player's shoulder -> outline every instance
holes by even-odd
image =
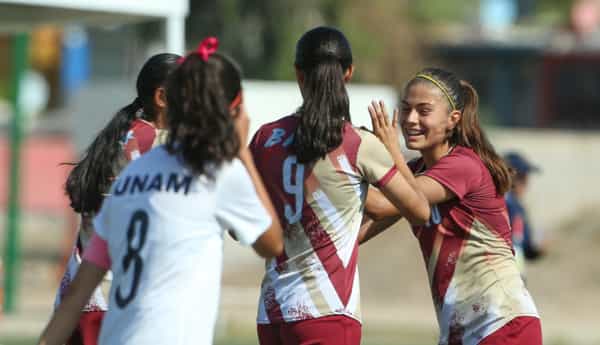
[[[123,175],[134,172],[143,171],[147,171],[158,168],[167,166],[171,164],[174,160],[172,156],[168,151],[165,145],[160,145],[153,148],[142,155],[138,158],[130,162],[125,168],[121,174]]]
[[[372,130],[364,126],[355,126],[350,123],[347,123],[344,132],[345,136],[351,135],[358,136],[361,140],[368,141],[379,141],[379,140]]]
[[[294,129],[298,121],[298,117],[294,114],[292,114],[285,116],[281,117],[274,121],[266,123],[260,126],[258,132],[267,132],[272,130],[276,128],[287,129]]]
[[[140,118],[133,120],[130,126],[130,130],[132,130],[153,129],[154,130],[156,128],[152,123],[147,121]]]
[[[354,143],[358,146],[364,148],[360,150],[369,149],[367,150],[375,149],[379,150],[383,144],[381,142],[373,132],[366,127],[362,126],[359,127],[350,125],[346,127],[344,134],[345,140],[349,141],[353,139]]]
[[[471,148],[462,145],[458,145],[453,148],[449,154],[441,158],[441,160],[454,162],[459,163],[464,168],[478,168],[485,167],[483,162],[477,153]]]
[[[230,194],[233,186],[238,186],[244,183],[243,181],[248,181],[250,178],[247,170],[244,164],[243,164],[239,158],[235,158],[230,161],[223,162],[218,166],[216,168],[216,181],[217,193],[222,196],[228,198],[232,195],[224,195],[220,191],[227,191],[226,193]]]
[[[141,119],[135,119],[131,124],[129,128],[129,133],[139,139],[150,139],[151,142],[157,134],[157,128],[151,123],[145,120]]]
[[[292,128],[296,126],[298,120],[298,116],[295,114],[291,114],[284,116],[280,117],[276,120],[266,123],[261,126],[260,126],[259,130],[269,130],[275,128]]]
[[[293,114],[286,116],[282,117],[272,122],[266,123],[259,127],[259,128],[254,135],[252,141],[252,146],[260,146],[273,139],[273,137],[279,139],[289,138],[294,132],[297,125],[298,117]]]
[[[238,157],[234,158],[230,161],[223,162],[220,167],[218,174],[222,176],[222,175],[231,174],[237,174],[241,173],[246,172],[246,169],[244,165]]]

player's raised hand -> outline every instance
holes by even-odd
[[[398,109],[394,109],[393,117],[392,121],[389,120],[387,111],[383,101],[372,101],[368,108],[372,123],[374,134],[379,138],[389,151],[399,150],[398,123],[399,112]]]

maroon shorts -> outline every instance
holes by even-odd
[[[521,316],[513,319],[496,331],[483,339],[478,345],[542,345],[542,336],[541,323],[539,318],[533,317]]]
[[[77,329],[74,332],[68,340],[67,345],[96,345],[98,341],[102,319],[104,315],[104,311],[94,311],[90,312],[82,312]]]
[[[359,345],[361,340],[361,324],[356,320],[346,316],[336,315],[289,323],[257,325],[259,345],[311,345],[315,344],[324,345]]]

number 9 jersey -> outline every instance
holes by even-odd
[[[111,188],[111,196],[107,197],[94,223],[96,232],[93,242],[103,241],[104,245],[94,246],[94,250],[87,251],[84,259],[104,268],[109,264],[113,272],[108,311],[103,321],[99,344],[212,344],[213,330],[217,314],[222,266],[223,234],[225,230],[232,230],[243,245],[250,245],[270,226],[271,219],[259,200],[248,172],[238,159],[213,169],[214,179],[195,175],[182,164],[182,160],[170,154],[164,146],[159,146],[128,165]],[[105,260],[95,248],[104,247]]]
[[[354,128],[349,122],[344,125],[342,144],[323,158],[309,164],[300,164],[293,152],[293,141],[298,118],[294,116],[289,116],[261,127],[254,137],[250,145],[256,164],[284,229],[284,254],[267,262],[265,275],[262,283],[257,322],[261,324],[274,324],[311,319],[332,315],[344,315],[360,321],[359,280],[357,268],[358,248],[358,235],[361,223],[368,185],[382,186],[389,182],[397,171],[391,158],[384,146],[374,135],[366,130]]]

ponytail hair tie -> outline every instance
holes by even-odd
[[[210,56],[216,52],[218,48],[219,44],[218,39],[215,37],[210,36],[204,39],[200,44],[197,49],[196,53],[199,54],[202,59],[206,62]]]
[[[188,55],[189,56],[193,54],[198,54],[203,61],[207,62],[210,56],[214,54],[217,50],[219,45],[219,40],[215,37],[211,36],[206,38],[199,44],[197,49],[193,52]],[[178,59],[177,64],[181,64],[185,61],[187,57],[182,57]]]

